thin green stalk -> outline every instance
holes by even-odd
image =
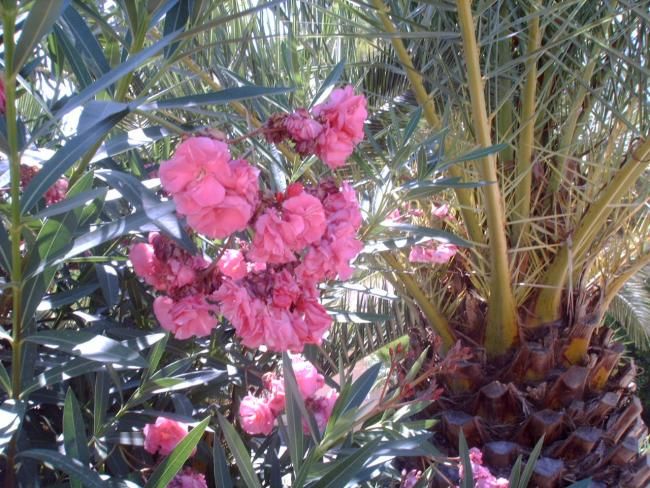
[[[427,92],[423,83],[423,77],[415,67],[409,54],[401,38],[395,35],[391,37],[392,45],[400,61],[404,68],[419,105],[422,107],[424,116],[433,131],[441,129],[441,122],[436,112],[433,99]],[[479,243],[484,241],[483,233],[476,214],[472,209],[476,207],[474,203],[473,192],[468,189],[456,188],[455,192],[460,205],[461,215],[469,236],[472,241]],[[373,4],[386,31],[391,34],[399,33],[387,14],[388,10],[382,0],[373,0]],[[451,176],[461,178],[463,174],[460,168],[453,166],[449,170]]]
[[[518,181],[515,191],[514,218],[517,222],[513,226],[512,242],[519,243],[526,230],[527,222],[530,215],[532,180],[532,158],[536,117],[537,57],[532,54],[541,47],[541,33],[539,16],[531,17],[529,29],[529,36],[527,45],[526,78],[523,95],[521,115],[521,128],[517,147],[516,174]]]
[[[22,288],[23,284],[22,267],[22,258],[20,248],[22,238],[21,233],[22,228],[20,201],[20,160],[18,148],[18,138],[16,104],[16,74],[19,68],[13,68],[15,46],[14,41],[16,12],[16,2],[11,0],[5,2],[2,9],[5,71],[4,79],[5,89],[5,121],[6,125],[10,174],[11,216],[10,228],[11,252],[12,323],[12,361],[11,396],[14,400],[18,400],[22,387],[22,380],[21,376],[22,368],[23,339],[22,320]],[[10,487],[15,486],[15,459],[19,429],[11,438],[7,451],[5,486]]]
[[[498,184],[492,183],[483,187],[488,230],[490,253],[490,295],[488,299],[488,312],[485,345],[488,355],[497,356],[506,353],[517,339],[518,327],[516,308],[512,290],[508,259],[504,205],[503,198]],[[470,0],[457,0],[459,18],[464,48],[464,55],[468,73],[469,88],[475,132],[480,145],[485,148],[492,146],[491,134],[481,76],[479,60],[479,51],[475,35]],[[498,181],[495,155],[489,155],[480,160],[477,167],[481,180],[491,182]]]
[[[543,287],[537,299],[534,312],[534,320],[531,325],[537,326],[557,320],[561,315],[560,307],[565,284],[574,254],[583,254],[588,248],[593,236],[606,220],[612,211],[614,205],[621,200],[647,168],[650,161],[650,138],[646,138],[634,151],[630,159],[618,172],[603,190],[600,197],[591,206],[581,219],[571,239],[572,245],[565,245],[553,260],[541,282]]]

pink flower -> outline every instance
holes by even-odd
[[[449,262],[458,251],[458,249],[455,245],[446,243],[428,243],[425,245],[417,245],[412,247],[409,256],[409,261],[413,263],[428,263],[443,264]]]
[[[311,412],[315,419],[318,426],[319,430],[323,431],[326,427],[335,405],[338,398],[339,394],[336,390],[328,386],[324,386],[315,396],[309,398],[306,403],[307,409]],[[308,426],[303,422],[303,430],[308,433]]]
[[[472,467],[473,479],[476,488],[509,488],[509,481],[504,478],[497,478],[492,474],[488,468],[483,465],[482,452],[477,448],[471,448],[469,452],[470,462]],[[462,480],[464,476],[464,468],[462,463],[459,468],[459,475]]]
[[[147,424],[144,428],[144,436],[145,438],[144,447],[146,451],[152,454],[159,453],[162,455],[169,455],[183,438],[188,434],[188,429],[186,424],[163,417],[157,417],[155,424]]]
[[[273,282],[272,301],[273,305],[282,308],[289,309],[298,299],[301,295],[301,289],[292,274],[286,269],[283,269],[273,275]]]
[[[278,416],[285,409],[285,395],[284,382],[282,378],[278,378],[274,373],[265,373],[263,376],[263,383],[267,393],[268,403],[269,407],[275,416]]]
[[[272,431],[275,418],[271,409],[266,401],[260,398],[255,397],[251,395],[247,395],[241,401],[239,409],[240,423],[245,432],[251,435],[258,435],[256,434],[268,435]]]
[[[225,275],[234,279],[238,279],[242,278],[248,274],[248,271],[242,250],[226,249],[217,263],[219,270]]]
[[[292,235],[295,235],[295,243],[291,243],[294,247],[291,249],[297,251],[319,240],[322,236],[325,230],[325,214],[323,206],[318,199],[302,191],[299,195],[288,198],[282,203],[283,213],[283,219],[292,229]]]
[[[316,297],[311,297],[303,296],[296,307],[296,312],[302,315],[302,321],[304,321],[305,330],[301,336],[303,343],[320,344],[324,334],[330,327],[332,323],[332,318],[327,312],[325,308],[321,305]]]
[[[44,196],[46,205],[52,205],[61,201],[64,200],[69,184],[67,178],[59,178],[46,192]]]
[[[258,180],[259,171],[251,166],[244,160],[231,161],[228,147],[225,143],[205,137],[193,137],[181,143],[172,159],[161,164],[160,177],[163,188],[171,194],[176,204],[178,213],[187,217],[188,224],[197,231],[211,238],[224,238],[235,232],[244,230],[252,216],[258,200]]]
[[[243,286],[231,280],[225,280],[217,291],[213,294],[213,298],[220,303],[220,311],[234,327],[244,346],[251,348],[256,348],[263,344],[265,339],[265,331],[262,323],[257,320],[257,311],[263,306],[258,300],[253,298]]]
[[[285,224],[276,210],[271,208],[258,218],[255,224],[255,234],[250,251],[248,256],[252,261],[279,264],[290,262],[295,260],[295,256],[292,250],[298,248],[297,236],[294,232],[294,228],[285,225]]]
[[[194,472],[191,468],[187,467],[177,474],[167,486],[167,488],[207,488],[207,483],[204,475],[199,473]]]
[[[131,248],[129,254],[129,258],[132,262],[135,273],[146,281],[150,285],[159,290],[166,290],[166,281],[160,277],[160,272],[157,260],[154,253],[154,248],[151,244],[145,243],[136,243]]]
[[[364,138],[363,126],[367,117],[366,100],[363,95],[355,95],[353,87],[349,85],[345,87],[334,89],[326,102],[315,106],[312,111],[315,116],[324,118],[328,123],[330,128],[348,137],[354,145],[358,143]]]
[[[443,220],[447,219],[449,216],[449,206],[448,204],[444,204],[439,206],[434,206],[434,209],[432,213],[436,218]]]
[[[314,141],[322,131],[323,127],[320,123],[313,119],[311,115],[304,109],[298,109],[293,113],[288,115],[284,120],[284,126],[290,136],[296,143]]]
[[[208,336],[218,323],[216,316],[217,310],[216,306],[207,302],[205,295],[197,294],[188,296],[176,301],[167,296],[158,296],[154,301],[153,307],[156,317],[160,323],[161,327],[172,332],[177,339],[187,339],[193,336],[200,337]]]
[[[340,132],[330,128],[326,128],[320,135],[317,140],[315,154],[333,170],[345,165],[346,161],[354,151],[354,144],[348,136]]]
[[[257,321],[262,325],[264,332],[264,343],[270,350],[279,352],[284,351],[301,352],[306,341],[302,338],[305,334],[301,331],[304,327],[301,321],[296,321],[294,316],[284,309],[272,306],[268,306],[262,305],[257,312]]]
[[[325,381],[323,375],[319,374],[316,368],[308,361],[300,356],[294,356],[292,359],[292,366],[299,389],[303,398],[306,399],[312,396],[321,388],[325,385]]]

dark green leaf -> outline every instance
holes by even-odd
[[[347,456],[342,459],[338,459],[332,463],[327,472],[318,482],[314,484],[314,488],[338,488],[346,486],[362,468],[367,461],[373,454],[376,448],[379,443],[379,439],[375,439]]]
[[[90,162],[99,161],[106,158],[115,156],[146,144],[150,144],[169,135],[169,131],[159,126],[154,126],[141,129],[136,129],[126,132],[116,134],[110,137],[99,149]]]
[[[85,426],[80,407],[72,389],[68,388],[65,400],[63,414],[63,431],[65,452],[67,457],[80,461],[83,466],[88,466],[90,456],[87,443]],[[81,486],[79,481],[74,480],[70,482],[72,487]]]
[[[25,411],[25,406],[24,402],[11,399],[7,399],[0,406],[0,454],[2,454],[8,445],[11,439],[21,426]]]
[[[474,488],[474,479],[472,467],[469,454],[469,449],[463,432],[461,428],[459,438],[459,450],[460,460],[462,464],[463,468],[463,477],[461,480],[460,488]]]
[[[511,472],[509,479],[509,486],[513,488],[519,488],[521,476],[522,462],[522,457],[523,456],[519,455],[516,460]]]
[[[334,86],[338,81],[343,73],[345,68],[346,61],[347,60],[343,59],[336,65],[328,75],[324,81],[316,94],[310,106],[311,107],[324,101],[330,87]]]
[[[11,381],[8,373],[4,365],[0,361],[0,386],[8,396],[11,394]]]
[[[69,290],[50,295],[45,296],[38,306],[37,311],[41,312],[51,310],[56,310],[62,307],[76,302],[82,298],[86,297],[93,293],[99,286],[96,282],[91,284],[78,286]]]
[[[101,371],[96,373],[93,408],[93,431],[95,435],[98,435],[104,424],[107,408],[109,404],[109,395],[110,385],[108,373]]]
[[[0,267],[2,267],[9,275],[11,271],[11,245],[10,241],[9,236],[5,228],[2,220],[0,218]]]
[[[25,341],[40,344],[49,348],[62,350],[70,354],[82,357],[90,360],[107,363],[113,363],[123,366],[146,367],[147,363],[137,352],[110,338],[83,331],[62,330],[44,331],[24,338]]]
[[[70,458],[56,451],[43,449],[30,449],[19,453],[17,457],[31,458],[51,465],[56,469],[64,472],[84,485],[89,488],[95,488],[101,486],[106,486],[107,481],[101,479],[98,474],[82,464],[79,460]]]
[[[176,109],[189,108],[202,105],[207,105],[224,104],[242,100],[264,96],[269,96],[287,93],[293,90],[292,88],[276,87],[240,86],[242,87],[228,88],[219,91],[182,97],[154,102],[139,106],[140,110]]]
[[[199,442],[209,423],[211,417],[207,417],[191,430],[187,436],[177,445],[169,456],[165,458],[155,470],[147,482],[144,488],[166,488],[172,479],[180,470]]]
[[[310,433],[315,444],[319,444],[321,439],[319,428],[313,416],[307,411],[302,395],[298,386],[292,366],[292,361],[288,353],[283,353],[283,369],[285,388],[285,394],[294,400],[303,418],[307,423]]]
[[[422,115],[423,108],[420,105],[413,113],[407,125],[404,130],[403,140],[402,145],[406,146],[414,132],[417,127]]]
[[[216,435],[215,437],[212,450],[213,458],[213,471],[215,482],[215,486],[221,488],[233,488],[233,483],[230,474],[224,450],[220,440]]]
[[[69,0],[49,0],[47,1],[37,1],[33,3],[31,7],[15,49],[13,64],[13,72],[19,72],[26,62],[37,44],[47,33],[52,27],[59,17]]]
[[[120,289],[118,275],[116,270],[113,266],[101,264],[95,265],[95,270],[102,292],[106,305],[110,308],[117,304],[120,298]]]
[[[378,362],[367,369],[351,386],[350,392],[341,405],[340,413],[344,413],[351,409],[359,407],[363,403],[375,382],[382,365]]]
[[[31,181],[25,190],[21,198],[21,210],[24,215],[33,207],[54,182],[78,160],[86,153],[111,129],[128,113],[128,108],[109,116],[87,130],[75,136],[49,160]]]
[[[81,53],[77,50],[70,39],[66,35],[61,27],[55,25],[53,29],[54,36],[70,66],[75,76],[80,87],[84,88],[88,86],[93,82],[93,78],[88,70],[88,66],[85,60],[81,58]]]
[[[163,34],[167,35],[175,31],[182,29],[186,25],[189,15],[189,13],[193,0],[178,0],[168,12],[165,16],[165,21],[163,30]],[[168,59],[177,49],[179,45],[179,42],[175,42],[165,48],[164,53],[165,58]]]
[[[532,477],[534,470],[535,466],[540,455],[544,444],[544,436],[542,436],[536,444],[530,455],[528,459],[525,467],[522,473],[518,488],[527,488]]]
[[[98,198],[103,199],[105,196],[108,190],[107,188],[96,188],[71,196],[70,196],[55,204],[47,207],[33,216],[40,219],[55,216],[86,205]]]
[[[249,454],[245,446],[234,427],[228,422],[229,421],[218,412],[218,420],[226,441],[234,458],[237,466],[244,482],[248,488],[261,488],[261,485],[253,467]]]
[[[111,69],[105,56],[102,48],[83,18],[72,6],[68,6],[63,13],[62,19],[67,25],[74,39],[74,46],[83,56],[88,62],[89,67],[93,73],[94,77],[98,78]]]

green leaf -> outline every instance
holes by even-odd
[[[75,76],[80,87],[84,88],[90,85],[94,81],[88,69],[86,61],[82,59],[81,54],[75,47],[72,42],[64,32],[62,28],[56,25],[55,25],[53,29],[54,36],[70,66]]]
[[[188,434],[176,447],[169,456],[165,458],[152,474],[144,488],[166,488],[169,483],[182,467],[185,462],[189,457],[199,442],[203,434],[207,427],[211,417],[208,416],[192,429]]]
[[[218,421],[224,435],[226,441],[234,458],[245,485],[249,488],[261,488],[261,485],[253,467],[249,454],[244,444],[234,428],[225,417],[218,413]]]
[[[67,0],[50,0],[46,1],[37,1],[32,4],[29,14],[26,20],[16,46],[13,61],[13,71],[17,72],[21,70],[37,44],[41,39],[50,30],[61,14],[67,3]]]
[[[140,129],[135,129],[127,132],[117,133],[109,138],[99,149],[90,162],[96,162],[106,158],[115,156],[144,145],[153,143],[171,134],[167,129],[159,126],[153,126]]]
[[[511,471],[511,474],[509,478],[509,486],[513,488],[519,488],[520,484],[522,464],[522,457],[523,456],[519,455],[516,460],[514,465]]]
[[[459,452],[460,458],[463,468],[463,477],[461,481],[460,488],[474,488],[474,478],[473,474],[472,467],[469,455],[469,449],[463,432],[461,428],[459,439]]]
[[[399,224],[396,223],[392,224],[387,224],[382,226],[390,230],[395,230],[403,232],[411,233],[418,237],[429,237],[441,242],[454,244],[461,247],[470,247],[471,243],[453,234],[437,229],[414,225],[406,224]]]
[[[120,296],[120,289],[118,275],[116,270],[113,266],[102,264],[96,264],[95,270],[104,299],[107,307],[111,308],[119,302]]]
[[[175,31],[182,29],[186,24],[189,17],[189,10],[191,6],[192,0],[178,0],[173,7],[169,10],[165,16],[165,20],[162,34],[167,35]],[[176,51],[180,43],[176,42],[164,48],[164,56],[167,60]]]
[[[382,365],[378,362],[370,367],[360,375],[358,379],[351,385],[350,392],[342,403],[340,413],[344,413],[352,409],[360,406],[366,398],[376,380]]]
[[[333,86],[337,83],[344,71],[346,63],[345,58],[336,65],[328,75],[321,85],[319,89],[313,99],[312,103],[310,104],[310,108],[317,104],[322,103],[329,94],[329,88]]]
[[[44,387],[82,375],[86,373],[91,373],[104,367],[102,364],[82,358],[76,358],[57,366],[55,366],[40,374],[30,383],[26,386],[21,394],[21,398],[25,398],[32,392]],[[154,333],[143,337],[122,341],[121,344],[132,350],[141,351],[163,339],[167,335],[164,333]]]
[[[96,436],[99,434],[104,424],[107,409],[109,402],[109,396],[110,384],[108,374],[100,370],[96,375],[94,389],[93,416],[93,431]]]
[[[65,400],[63,414],[63,431],[65,452],[67,457],[80,461],[83,466],[88,466],[90,456],[87,444],[85,425],[80,407],[72,389],[68,388]],[[70,485],[74,488],[81,486],[81,482],[77,480],[73,480]]]
[[[111,129],[128,113],[128,109],[124,109],[105,118],[87,130],[70,139],[65,146],[55,153],[53,157],[43,165],[43,167],[29,183],[21,198],[21,211],[24,215],[33,207],[54,182],[78,160],[85,154]]]
[[[292,366],[292,362],[289,354],[283,352],[283,369],[285,389],[285,394],[293,399],[302,415],[302,417],[307,423],[310,433],[315,444],[319,444],[321,440],[320,432],[317,424],[313,416],[307,410],[302,395],[298,386]]]
[[[81,15],[77,12],[73,6],[68,6],[63,13],[62,20],[68,27],[74,39],[74,46],[87,62],[88,67],[92,72],[95,78],[99,78],[103,74],[110,71],[110,66],[104,54],[104,51]]]
[[[0,218],[0,267],[2,267],[9,275],[11,271],[11,246],[9,236],[5,228],[2,220]]]
[[[4,365],[0,361],[0,386],[8,396],[11,394],[11,381],[8,373]]]
[[[544,436],[542,436],[536,444],[529,457],[525,467],[522,474],[518,487],[521,488],[527,488],[530,480],[533,474],[535,466],[540,455],[543,447],[544,441]]]
[[[285,407],[287,418],[287,445],[294,471],[297,472],[301,467],[305,452],[303,427],[302,418],[299,407],[293,395],[289,392],[285,397]]]
[[[11,399],[6,399],[0,406],[0,454],[2,454],[8,445],[10,440],[19,429],[22,423],[25,412],[25,406],[24,402]]]
[[[405,238],[391,238],[380,241],[368,241],[360,253],[365,254],[372,254],[378,252],[396,250],[410,247],[414,245],[418,245],[433,240],[433,237],[422,237],[413,236]]]
[[[93,361],[116,364],[122,366],[147,367],[147,362],[137,352],[110,338],[84,331],[64,330],[44,331],[24,338],[25,341],[39,344],[54,349],[59,349],[73,355],[79,356]]]
[[[53,205],[47,207],[33,216],[36,218],[41,219],[54,216],[59,215],[86,205],[98,198],[102,199],[105,197],[108,190],[107,188],[96,188],[77,194],[73,196],[69,196],[63,200]]]
[[[221,488],[233,488],[233,484],[228,467],[224,449],[219,438],[215,435],[212,452],[213,456],[213,471],[215,482],[215,486]]]
[[[412,115],[407,125],[404,130],[404,133],[402,143],[405,147],[407,145],[414,132],[417,127],[422,115],[423,110],[421,106],[418,106]]]
[[[87,297],[97,289],[99,285],[96,283],[92,283],[87,285],[81,285],[65,291],[45,296],[37,307],[37,312],[42,312],[52,310],[56,310],[66,305],[72,304],[83,298]]]
[[[107,88],[130,72],[142,65],[153,60],[155,55],[176,39],[180,33],[180,30],[160,39],[159,41],[131,56],[124,62],[120,64],[93,83],[68,100],[63,107],[55,113],[55,120],[59,119],[77,107],[83,105],[94,97],[95,94]]]
[[[17,457],[30,458],[52,465],[54,468],[64,472],[77,480],[84,486],[91,488],[95,488],[101,486],[106,486],[107,481],[103,480],[98,474],[82,464],[79,460],[70,458],[56,451],[43,449],[31,449],[18,453]]]
[[[228,88],[215,92],[187,96],[144,104],[139,107],[140,110],[181,109],[204,105],[226,104],[231,102],[249,99],[258,97],[282,94],[293,91],[293,88],[279,87],[275,87],[242,86],[240,87]]]
[[[373,454],[380,441],[379,439],[375,439],[358,449],[348,456],[342,459],[337,459],[331,466],[327,472],[318,482],[314,484],[314,488],[337,488],[344,487],[359,472],[367,461]]]

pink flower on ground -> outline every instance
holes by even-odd
[[[282,378],[278,378],[274,373],[265,373],[262,378],[264,386],[267,391],[268,404],[275,417],[281,414],[285,407],[285,395],[284,382]]]
[[[69,184],[67,178],[59,178],[46,192],[44,196],[46,205],[52,205],[61,201],[65,199]]]
[[[259,435],[257,434],[268,435],[272,431],[275,417],[268,403],[263,399],[255,397],[251,395],[247,395],[242,400],[239,409],[240,422],[244,431],[251,435]]]
[[[443,264],[449,262],[458,251],[458,249],[456,245],[445,243],[429,243],[426,245],[417,245],[412,247],[409,256],[409,261],[413,263],[426,263]]]
[[[167,488],[207,488],[207,483],[204,475],[199,473],[194,472],[191,468],[187,467],[177,474],[167,486]]]
[[[325,385],[325,381],[323,375],[319,374],[314,365],[300,356],[294,356],[292,359],[292,366],[298,387],[303,398],[306,399],[312,396]]]
[[[153,307],[155,315],[163,328],[172,332],[177,339],[187,339],[193,336],[200,337],[208,336],[218,323],[216,316],[218,311],[216,306],[209,303],[204,295],[197,294],[188,296],[176,301],[167,296],[158,296],[154,301]]]
[[[147,424],[144,428],[144,436],[145,438],[144,447],[146,451],[152,454],[159,453],[162,455],[169,455],[178,444],[188,433],[188,429],[186,424],[163,417],[157,417],[155,424]]]

